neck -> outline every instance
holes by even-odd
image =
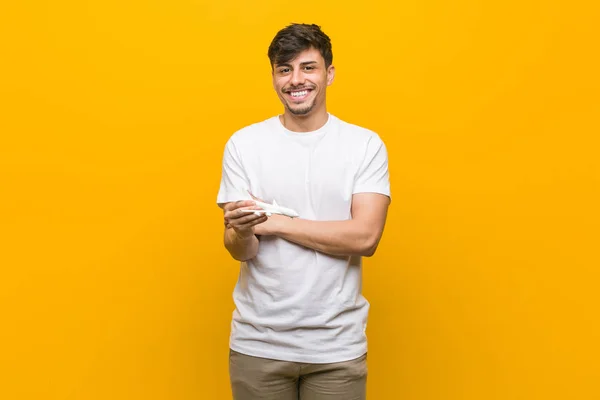
[[[279,116],[281,122],[286,129],[295,132],[311,132],[317,130],[325,125],[328,119],[327,109],[323,108],[318,110],[315,110],[307,115],[294,115],[286,109],[283,115]]]

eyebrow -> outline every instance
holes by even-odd
[[[305,66],[311,64],[315,64],[318,62],[316,61],[308,61],[300,63],[300,66]],[[277,68],[286,66],[288,67],[292,67],[292,65],[288,63],[277,64]]]

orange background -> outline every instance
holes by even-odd
[[[395,2],[166,1],[10,1],[0,7],[0,318],[0,399],[145,399],[229,399],[227,346],[237,265],[222,247],[222,214],[215,204],[223,146],[233,131],[282,111],[271,85],[267,48],[276,31],[291,22],[318,22],[332,39],[337,76],[329,92],[329,110],[338,117],[378,132],[388,146],[393,196],[388,222],[377,255],[365,261],[365,296],[370,300],[369,399],[437,400],[600,399],[599,190],[600,79],[598,9],[594,2],[446,0]]]

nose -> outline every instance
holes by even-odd
[[[301,69],[294,69],[292,73],[291,80],[291,82],[290,82],[292,86],[298,86],[303,84],[304,82],[304,77],[303,73]]]

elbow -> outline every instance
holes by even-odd
[[[372,257],[375,253],[377,249],[380,240],[376,239],[374,240],[365,240],[360,250],[360,255],[366,257]]]
[[[361,256],[366,257],[372,257],[375,253],[377,249],[383,233],[383,228],[378,228],[375,226],[371,226],[367,225],[367,227],[363,228],[360,243],[357,249]]]
[[[258,253],[258,246],[251,246],[248,248],[240,247],[227,243],[225,245],[226,249],[232,258],[238,261],[242,262],[246,262],[256,257]]]
[[[366,249],[362,252],[362,256],[367,257],[371,257],[375,254],[377,247],[378,246],[373,246],[375,247],[370,247]]]
[[[256,257],[257,253],[257,251],[253,251],[249,252],[248,251],[244,252],[237,252],[233,249],[228,249],[229,253],[230,253],[231,257],[237,261],[244,262],[246,262]]]
[[[238,261],[243,262],[247,262],[251,260],[256,257],[257,253],[258,252],[256,252],[249,254],[245,254],[235,257],[234,258]]]

